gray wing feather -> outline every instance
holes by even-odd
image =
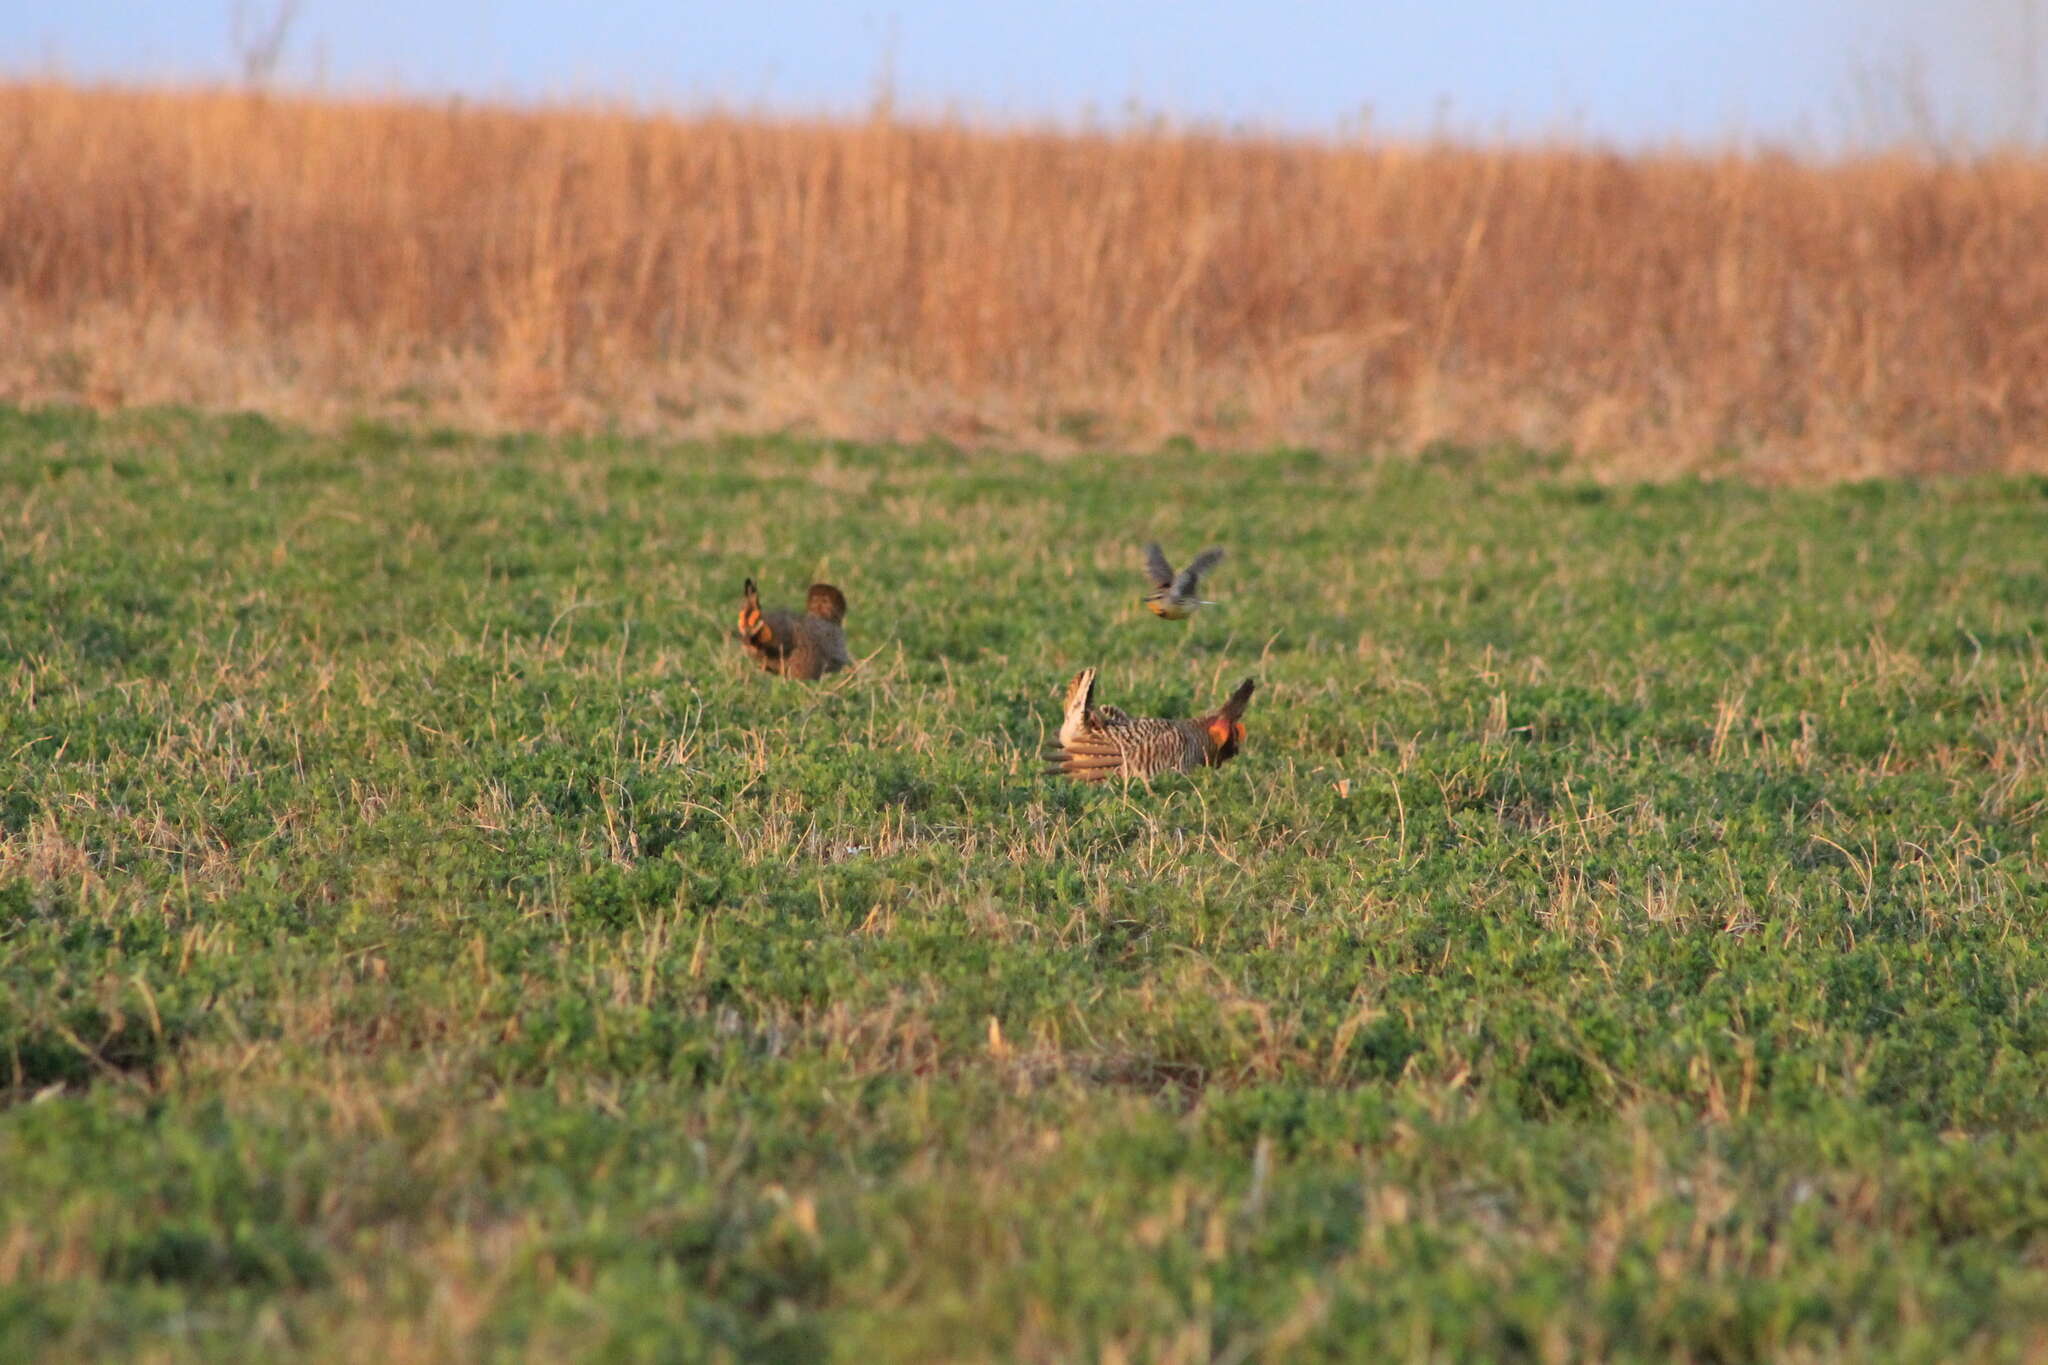
[[[1145,552],[1146,568],[1151,579],[1158,588],[1169,588],[1174,582],[1175,574],[1159,543],[1152,543],[1147,545]]]
[[[1197,555],[1172,583],[1173,591],[1178,595],[1190,596],[1197,590],[1198,580],[1223,559],[1224,551],[1218,547],[1211,547]]]

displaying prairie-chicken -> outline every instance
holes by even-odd
[[[1130,725],[1132,719],[1126,712],[1112,705],[1095,703],[1093,694],[1096,670],[1089,668],[1076,675],[1069,685],[1062,722],[1057,737],[1057,747],[1063,748],[1100,729]]]
[[[801,614],[785,609],[762,610],[753,579],[746,579],[736,634],[743,649],[766,672],[793,679],[813,680],[851,666],[842,624],[848,607],[844,595],[831,584],[815,583],[809,587],[805,611]]]
[[[1221,764],[1236,755],[1246,736],[1241,720],[1256,684],[1248,677],[1219,708],[1199,718],[1177,720],[1132,717],[1118,709],[1094,704],[1095,668],[1086,668],[1070,684],[1057,743],[1047,753],[1051,772],[1093,782],[1113,777],[1147,778],[1170,771],[1188,771]]]
[[[1144,606],[1162,619],[1179,620],[1187,618],[1202,606],[1218,604],[1197,597],[1200,578],[1222,560],[1225,551],[1216,546],[1200,552],[1185,568],[1176,573],[1158,543],[1150,543],[1145,550],[1146,570],[1155,588],[1141,600]]]

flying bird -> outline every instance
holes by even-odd
[[[764,671],[792,679],[813,680],[851,665],[842,625],[848,607],[844,595],[833,584],[815,583],[810,586],[804,613],[783,609],[762,610],[754,580],[746,579],[736,634],[743,649]]]
[[[1176,574],[1157,542],[1147,545],[1145,552],[1146,570],[1155,588],[1142,599],[1144,606],[1162,619],[1183,620],[1203,606],[1217,604],[1197,597],[1200,578],[1221,561],[1225,552],[1217,546],[1204,550]]]
[[[1248,677],[1218,709],[1194,719],[1133,718],[1115,707],[1097,705],[1094,700],[1096,669],[1087,667],[1074,677],[1068,689],[1065,711],[1056,744],[1047,751],[1051,773],[1095,782],[1113,777],[1146,778],[1172,771],[1190,772],[1205,766],[1218,766],[1236,755],[1246,736],[1241,721],[1256,684]]]

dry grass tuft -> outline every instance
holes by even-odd
[[[1903,154],[1824,166],[1768,154],[1618,156],[1591,150],[1288,142],[1184,132],[1050,133],[874,121],[830,124],[19,84],[0,97],[0,398],[257,406],[316,421],[372,413],[474,423],[685,431],[782,426],[858,436],[1082,446],[1186,434],[1208,444],[1412,445],[1438,439],[1568,444],[1615,473],[1662,473],[1732,464],[1769,477],[2048,467],[2048,162],[2009,156],[1947,162]]]

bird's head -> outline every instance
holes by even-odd
[[[810,586],[807,597],[807,614],[835,623],[844,621],[847,610],[847,602],[843,593],[833,585],[822,583],[815,583]]]
[[[1242,724],[1220,714],[1211,718],[1204,727],[1209,743],[1208,763],[1212,766],[1218,765],[1236,756],[1246,737],[1246,732]]]
[[[1204,721],[1204,733],[1209,742],[1208,765],[1218,765],[1237,755],[1247,736],[1241,720],[1255,687],[1255,681],[1248,678],[1242,682],[1227,701]]]

